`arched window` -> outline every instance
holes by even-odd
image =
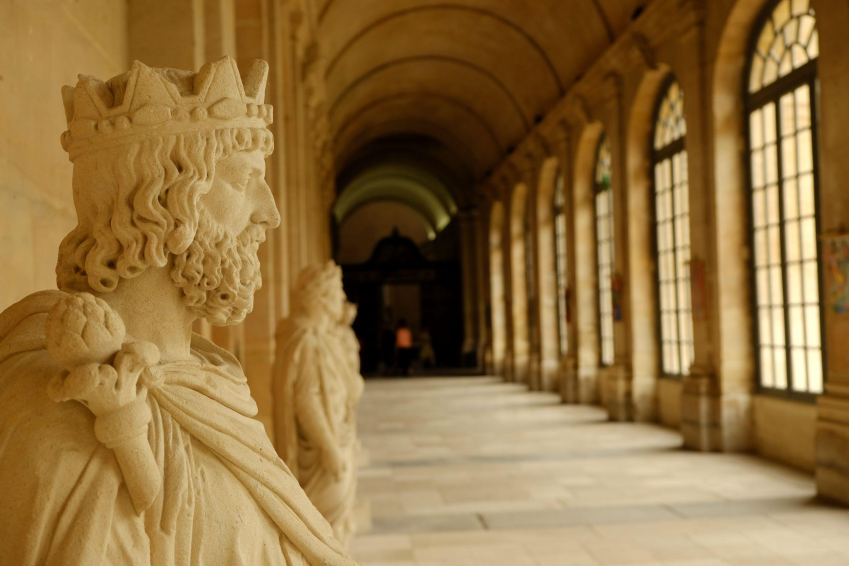
[[[614,264],[614,252],[612,170],[612,157],[610,145],[607,136],[603,134],[598,144],[595,174],[595,204],[596,222],[599,311],[600,361],[603,366],[611,366],[614,361],[614,322],[612,281]]]
[[[566,235],[565,180],[562,173],[558,173],[555,183],[554,200],[555,259],[557,294],[557,311],[558,319],[559,351],[561,358],[568,352],[568,292]]]
[[[528,343],[533,344],[533,331],[535,323],[534,301],[535,293],[534,263],[533,248],[533,235],[531,209],[530,192],[528,192],[527,200],[525,204],[524,229],[525,267],[526,286]]]
[[[821,341],[820,288],[817,234],[818,216],[816,130],[818,36],[815,15],[809,0],[783,0],[773,5],[753,38],[749,66],[747,106],[750,174],[754,285],[759,382],[763,388],[815,394],[823,390],[823,359]]]
[[[657,266],[657,287],[662,354],[661,359],[663,373],[669,375],[687,375],[693,361],[694,353],[691,296],[689,271],[690,251],[689,202],[687,156],[685,144],[686,127],[683,92],[678,82],[671,78],[657,109],[654,135],[653,152],[655,203],[655,223]]]

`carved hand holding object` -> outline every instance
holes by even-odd
[[[96,416],[95,431],[98,440],[114,451],[137,512],[141,513],[153,502],[161,486],[159,470],[147,439],[148,424],[152,415],[146,401],[148,390],[160,386],[163,379],[150,370],[159,362],[160,353],[156,346],[148,342],[124,342],[126,334],[123,322],[105,301],[87,293],[66,296],[51,309],[46,324],[47,349],[54,361],[65,369],[52,379],[48,387],[48,394],[53,401],[60,402],[75,400],[83,404]]]

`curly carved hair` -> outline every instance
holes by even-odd
[[[239,151],[263,150],[267,156],[273,151],[273,137],[270,131],[263,129],[236,128],[201,131],[162,137],[154,137],[81,156],[76,160],[74,170],[74,199],[79,224],[61,242],[56,270],[58,287],[103,292],[115,290],[121,278],[137,277],[150,266],[161,267],[166,266],[170,254],[181,254],[193,241],[199,225],[200,213],[199,201],[211,188],[217,162]]]
[[[324,263],[311,264],[303,268],[299,274],[293,290],[293,309],[303,313],[307,313],[316,308],[333,310],[332,300],[334,300],[333,291],[342,291],[342,270],[332,259]]]

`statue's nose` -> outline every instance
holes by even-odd
[[[267,229],[279,227],[281,218],[276,206],[270,187],[267,183],[263,183],[263,187],[260,191],[259,200],[255,211],[251,219],[254,222],[261,225]]]

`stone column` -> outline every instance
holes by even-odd
[[[599,122],[590,122],[584,117],[577,121],[575,130],[576,134],[572,172],[572,199],[574,235],[572,239],[575,291],[576,371],[572,380],[568,374],[564,387],[564,400],[569,403],[597,404],[598,400],[598,381],[600,350],[598,320],[597,254],[595,230],[594,191],[593,186],[597,144],[603,129]]]
[[[478,214],[476,209],[468,209],[459,211],[457,218],[459,222],[460,254],[462,285],[464,332],[464,340],[462,348],[463,366],[474,366],[478,363],[476,359],[478,337],[477,318],[477,303],[475,290],[476,284],[476,259],[475,238],[476,222]]]
[[[577,243],[574,191],[574,152],[577,145],[574,130],[567,122],[561,124],[562,139],[555,146],[555,153],[559,157],[561,171],[564,181],[566,216],[566,248],[567,286],[568,294],[566,298],[567,322],[567,352],[561,357],[558,371],[559,391],[564,402],[578,403],[577,388],[573,386],[578,382],[578,333],[576,296],[577,282]]]
[[[275,119],[271,126],[275,137],[276,150],[267,161],[267,178],[273,192],[281,218],[281,226],[268,236],[272,239],[275,253],[272,290],[274,298],[274,320],[278,321],[289,315],[290,288],[292,280],[295,275],[291,273],[289,237],[290,209],[289,173],[291,166],[288,144],[288,132],[291,121],[291,86],[294,80],[291,64],[291,44],[290,19],[288,9],[279,3],[267,0],[262,0],[256,3],[238,2],[237,35],[239,52],[249,52],[257,50],[254,44],[268,44],[268,60],[270,68],[266,97],[271,100],[275,110]]]
[[[512,382],[517,381],[515,373],[514,333],[513,314],[513,294],[511,244],[510,217],[510,198],[512,194],[512,185],[508,179],[502,179],[499,188],[500,199],[504,207],[504,213],[501,231],[502,273],[504,304],[504,324],[505,344],[503,356],[503,366],[502,373],[506,381]]]
[[[715,360],[715,341],[718,331],[718,319],[715,307],[715,276],[717,272],[715,207],[713,201],[707,150],[712,142],[707,125],[707,105],[704,95],[708,85],[704,70],[702,48],[703,27],[699,22],[680,32],[680,43],[687,62],[683,64],[677,77],[686,97],[687,146],[702,150],[688,152],[688,165],[691,247],[691,294],[693,301],[694,360],[689,375],[682,377],[681,429],[686,447],[701,450],[721,449],[719,426],[723,423],[719,418],[722,392]],[[748,418],[733,423],[748,429]],[[748,436],[748,431],[741,430],[731,435],[741,437]],[[724,426],[732,426],[732,422],[726,421]],[[740,338],[744,340],[751,340],[750,336]]]
[[[236,8],[234,4],[235,0],[204,0],[204,21],[205,49],[204,53],[206,61],[214,61],[226,55],[237,58],[236,28],[234,24],[236,17]],[[240,0],[239,4],[260,4],[254,0]],[[239,6],[240,11],[244,13],[244,6]]]
[[[525,244],[525,253],[531,255],[525,259],[526,267],[530,263],[531,269],[530,286],[526,285],[526,303],[525,308],[527,324],[528,356],[528,385],[531,390],[543,390],[542,377],[540,343],[540,326],[539,313],[540,305],[539,280],[537,276],[537,268],[539,264],[538,249],[538,238],[539,230],[537,214],[538,185],[541,163],[536,152],[529,151],[524,157],[523,161],[522,182],[527,186],[526,211],[530,221],[529,226],[530,234],[525,234],[524,238],[530,238],[530,248]],[[528,278],[527,267],[523,269],[526,282]]]
[[[837,1],[823,2],[822,10],[819,6],[817,24],[820,34],[821,56],[819,63],[821,117],[831,117],[820,121],[819,143],[820,155],[819,196],[822,233],[829,235],[846,234],[849,230],[849,201],[845,187],[849,172],[849,131],[846,127],[847,108],[846,95],[849,90],[849,43],[845,40],[849,32],[849,4]],[[829,304],[828,290],[839,283],[830,269],[824,269],[826,294],[821,298],[821,306],[825,319],[826,373],[825,394],[819,397],[816,445],[816,481],[819,495],[849,504],[849,350],[846,346],[846,339],[849,334],[849,315],[835,313]],[[829,12],[820,14],[827,7]]]
[[[623,97],[622,78],[615,74],[608,76],[605,86],[610,97],[607,102],[606,108],[608,135],[612,153],[612,175],[614,234],[614,277],[619,286],[619,297],[621,312],[618,320],[614,321],[614,364],[600,369],[599,373],[601,397],[611,420],[618,421],[630,420],[632,416],[630,317],[629,277],[628,222],[627,212],[628,208],[627,179],[625,163],[626,131],[623,115]]]
[[[489,290],[489,223],[488,214],[478,213],[474,215],[475,233],[476,271],[477,280],[476,287],[478,341],[476,355],[477,367],[485,373],[491,374],[495,372],[491,363],[487,363],[487,352],[491,344],[491,323],[487,314],[490,310],[491,300]],[[489,210],[491,205],[485,201],[481,204],[484,210]]]
[[[128,34],[128,50],[129,60],[139,60],[152,67],[168,67],[189,70],[198,70],[206,61],[205,0],[129,0],[127,8]],[[231,18],[230,22],[218,22],[221,26],[234,24]]]
[[[547,391],[560,391],[557,375],[560,360],[559,323],[558,303],[561,300],[558,293],[556,222],[554,211],[554,199],[558,174],[561,169],[558,157],[547,157],[541,166],[537,188],[537,196],[533,203],[536,216],[536,259],[534,263],[537,291],[535,308],[536,312],[539,360],[539,377],[540,389]],[[546,155],[551,152],[546,147]]]

